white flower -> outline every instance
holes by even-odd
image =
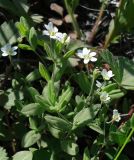
[[[78,56],[83,59],[84,59],[84,63],[86,64],[90,61],[94,62],[97,61],[97,58],[93,57],[96,55],[96,52],[91,52],[90,49],[84,48],[82,49],[84,50],[78,50],[77,55]]]
[[[119,1],[115,0],[110,0],[110,2],[109,3],[116,6],[117,7],[119,7],[120,3]]]
[[[113,112],[112,121],[120,122],[119,121],[121,120],[121,116],[119,112],[118,114],[118,110],[114,109]]]
[[[108,103],[110,100],[109,94],[106,92],[101,92],[100,98],[101,102],[106,103]]]
[[[2,54],[3,57],[8,56],[14,56],[18,53],[16,51],[18,47],[17,46],[11,47],[11,45],[10,44],[6,44],[5,46],[1,48]]]
[[[106,69],[103,69],[101,73],[101,75],[102,75],[104,80],[110,80],[110,78],[114,76],[114,75],[111,70],[107,71]]]
[[[56,33],[58,33],[58,28],[54,26],[52,22],[49,22],[48,25],[44,25],[46,29],[46,30],[43,31],[43,34],[46,35],[51,36],[49,37],[55,39],[56,37]]]
[[[96,81],[96,85],[99,89],[100,88],[104,85],[97,80]]]
[[[56,39],[62,43],[63,44],[68,44],[70,41],[70,37],[66,35],[68,34],[59,32],[57,33],[56,34]]]

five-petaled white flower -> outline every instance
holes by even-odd
[[[66,35],[68,34],[59,32],[57,33],[56,34],[56,39],[62,43],[63,44],[68,44],[70,41],[70,37]]]
[[[86,64],[90,61],[94,62],[97,61],[97,58],[93,56],[97,55],[96,54],[96,52],[91,52],[91,50],[86,48],[83,48],[83,50],[78,50],[77,55],[79,57],[83,59],[84,59],[84,63]]]
[[[52,22],[49,22],[48,25],[44,25],[44,27],[47,29],[43,31],[43,34],[46,35],[50,36],[50,38],[56,39],[56,33],[58,33],[58,28],[54,26]]]
[[[117,109],[115,109],[113,110],[112,123],[114,121],[119,122],[121,120],[121,116]]]
[[[114,75],[111,70],[107,71],[106,69],[103,69],[101,73],[101,75],[102,75],[104,80],[110,80],[110,78],[114,76]]]
[[[102,103],[108,103],[110,100],[109,94],[106,92],[101,92],[100,99]]]
[[[17,46],[11,47],[11,45],[10,44],[6,44],[5,46],[1,48],[2,54],[3,57],[8,56],[14,56],[18,53],[15,51],[19,48]]]

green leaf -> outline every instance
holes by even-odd
[[[44,65],[40,62],[39,63],[39,71],[41,75],[45,80],[49,81],[50,80],[50,76],[49,73]]]
[[[6,150],[2,147],[0,147],[0,160],[8,160],[10,158],[8,158]]]
[[[107,62],[110,66],[115,76],[114,77],[118,83],[122,83],[121,82],[123,75],[122,71],[123,67],[122,63],[118,60],[118,58],[113,56],[111,52],[107,50],[103,51],[101,55],[105,62]]]
[[[13,157],[13,160],[32,160],[33,156],[33,155],[31,151],[19,151],[21,152],[17,152]]]
[[[7,44],[8,43],[13,44],[17,42],[18,34],[17,28],[15,26],[13,22],[14,21],[8,21],[10,22],[5,22],[1,24],[0,29],[0,46],[3,46]]]
[[[112,54],[112,53],[107,50],[105,51],[101,54],[101,55],[104,60],[109,64],[112,70],[115,75],[115,77],[114,77],[119,84],[124,88],[130,90],[134,90],[134,63],[133,61],[128,59],[124,57],[114,57]]]
[[[104,135],[104,131],[100,128],[100,126],[95,123],[90,123],[89,122],[88,127],[100,134]]]
[[[29,33],[30,27],[28,23],[27,19],[22,16],[20,18],[20,22],[17,22],[16,25],[17,29],[18,27],[19,32],[22,37],[28,37]]]
[[[66,59],[67,59],[76,53],[75,52],[74,50],[69,50],[69,51],[65,53],[63,57]]]
[[[73,129],[72,127],[73,130],[77,128],[87,124],[91,121],[92,121],[94,117],[95,117],[101,106],[100,104],[97,104],[93,106],[90,106],[90,108],[84,108],[79,112],[76,114],[73,120]]]
[[[31,46],[24,44],[20,44],[17,46],[21,49],[26,50],[33,50],[31,47]]]
[[[77,155],[79,149],[77,144],[76,144],[74,140],[68,139],[61,141],[61,146],[62,150],[70,155],[74,156]]]
[[[24,97],[23,93],[20,89],[16,90],[18,89],[15,90],[10,88],[2,94],[0,94],[0,97],[1,105],[5,107],[4,108],[9,110],[10,108],[11,110],[12,106],[15,106],[15,101],[19,99],[20,100],[22,100]]]
[[[22,108],[21,113],[27,116],[30,116],[41,115],[44,111],[43,107],[38,103],[33,103],[26,105]]]
[[[38,126],[37,128],[37,122],[35,118],[36,117],[29,117],[29,128],[33,130],[37,130]]]
[[[29,92],[28,93],[31,97],[34,102],[36,102],[36,100],[35,96],[40,95],[38,91],[34,88],[32,87],[27,88],[25,89]]]
[[[54,64],[54,68],[53,72],[52,77],[55,82],[59,82],[57,81],[61,80],[61,78],[65,72],[65,70],[67,67],[68,63],[66,59],[58,59],[57,57],[57,63]]]
[[[37,44],[37,34],[35,29],[34,28],[33,26],[30,30],[29,37],[29,42],[33,49],[36,50]]]
[[[133,61],[128,59],[124,57],[120,57],[119,59],[120,63],[122,63],[123,68],[122,66],[122,75],[123,73],[121,84],[122,87],[129,90],[134,90],[134,82],[133,84],[134,80],[134,62]]]
[[[22,146],[22,147],[26,148],[31,146],[36,143],[37,143],[37,142],[41,137],[40,133],[38,133],[34,130],[30,130],[32,131],[27,132],[22,139],[22,144],[21,142]]]
[[[133,15],[134,4],[134,0],[129,0],[131,1],[126,0],[122,0],[120,3],[120,5],[116,12],[116,14],[114,20],[111,21],[109,28],[109,32],[107,36],[106,35],[105,47],[107,47],[110,43],[112,41],[119,35],[120,35],[121,32],[126,32],[130,31],[129,32],[133,30],[134,26],[134,22],[132,21]]]
[[[37,95],[36,97],[35,95],[36,102],[40,104],[45,111],[50,112],[50,113],[57,112],[56,108],[50,104],[50,103],[47,99],[42,96]]]
[[[80,74],[75,75],[74,80],[75,78],[75,80],[78,84],[82,91],[84,91],[84,93],[89,94],[90,89],[91,85],[91,83],[88,78],[86,74],[83,72],[78,73]]]
[[[54,116],[46,115],[45,118],[46,121],[49,125],[62,131],[67,131],[67,132],[71,130],[72,125],[67,121],[58,117]]]
[[[42,95],[43,93],[44,98],[53,106],[54,106],[57,98],[56,92],[54,84],[54,81],[53,80],[49,80],[48,83],[43,90]]]
[[[118,88],[118,84],[117,83],[113,83],[111,84],[110,84],[102,88],[102,91],[110,92],[111,91]]]
[[[54,126],[48,125],[48,129],[52,136],[58,139],[60,139],[64,136],[65,136],[64,132],[62,132],[62,131],[58,129],[53,127]]]
[[[87,146],[84,150],[83,160],[91,160],[90,157],[89,151]]]
[[[115,89],[109,92],[108,93],[111,99],[118,99],[124,96],[125,94],[125,90],[124,92],[120,89]]]
[[[60,95],[57,103],[56,102],[56,107],[58,111],[62,110],[64,107],[65,106],[68,104],[72,96],[73,92],[73,88],[69,86],[68,86],[66,90],[62,92],[61,97]]]
[[[44,48],[47,54],[50,59],[52,58],[53,60],[53,54],[51,49],[49,45],[45,42],[44,44]]]
[[[111,140],[115,143],[116,143],[120,146],[122,146],[127,137],[128,136],[121,132],[111,132],[110,135]]]
[[[39,69],[35,69],[35,70],[29,73],[26,77],[26,81],[31,82],[36,80],[40,78],[41,78],[41,76],[38,70]]]

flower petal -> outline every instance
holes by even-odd
[[[4,57],[8,56],[7,52],[3,52],[2,55]]]
[[[86,48],[83,48],[83,55],[88,55],[90,52],[90,50]]]
[[[96,52],[90,52],[90,56],[95,56],[96,54]]]
[[[76,53],[78,57],[83,58],[84,58],[82,51],[83,50],[78,50],[77,53]]]
[[[55,33],[58,32],[58,28],[56,27],[54,27],[53,30]]]
[[[17,55],[17,52],[15,51],[13,52],[12,52],[11,56],[13,56]]]
[[[89,59],[84,59],[84,64],[87,64],[89,61]]]
[[[43,33],[43,35],[49,35],[49,32],[46,30],[44,30]]]
[[[109,70],[108,73],[108,75],[110,78],[114,76],[111,70]]]
[[[13,51],[17,50],[18,48],[19,47],[16,46],[12,47]]]
[[[44,25],[47,30],[52,30],[53,28],[53,23],[51,22],[49,22],[48,25]]]
[[[97,61],[97,58],[93,57],[91,59],[92,63],[93,62]]]

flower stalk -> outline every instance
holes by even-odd
[[[134,128],[132,128],[130,132],[123,145],[122,146],[114,159],[114,160],[118,160],[119,157],[126,145],[133,134],[134,132]]]
[[[74,16],[73,11],[68,3],[68,0],[64,0],[64,1],[67,11],[71,18],[73,27],[77,34],[77,35],[79,39],[82,35],[81,31],[80,30],[79,26],[75,17]]]

